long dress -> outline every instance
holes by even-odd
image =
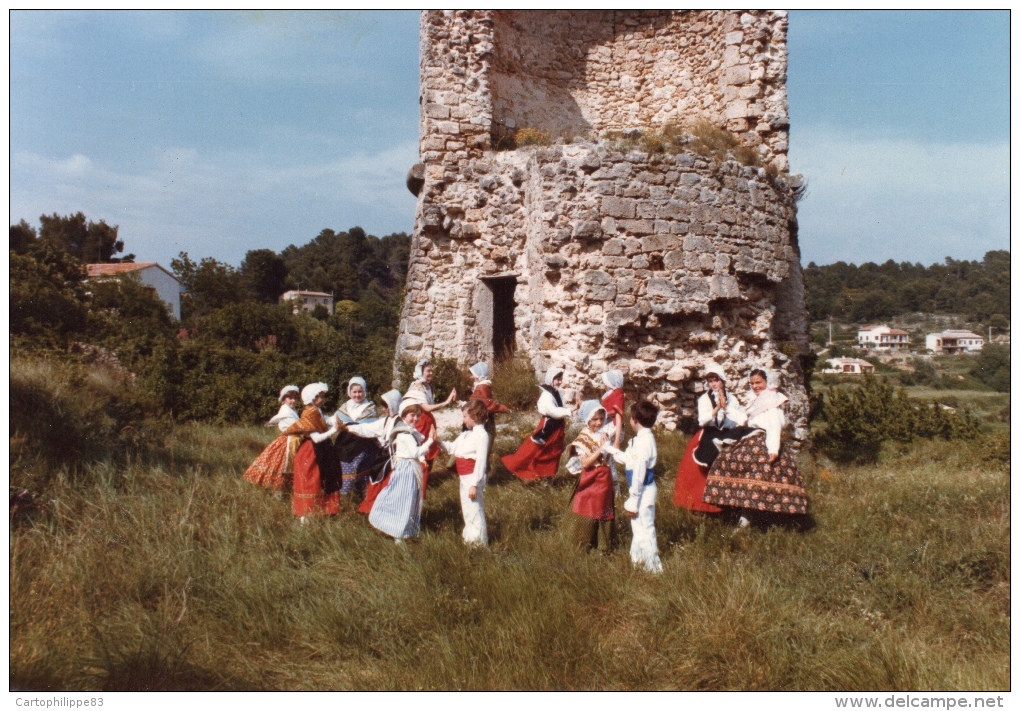
[[[422,441],[419,433],[400,423],[393,429],[391,450],[394,463],[392,473],[384,488],[379,492],[369,514],[369,523],[377,529],[399,540],[417,535],[419,531],[424,488],[423,471],[419,460],[433,444],[431,440]]]
[[[752,397],[747,409],[748,425],[758,430],[733,445],[723,448],[709,471],[703,500],[708,504],[775,513],[794,514],[807,514],[808,499],[803,480],[792,457],[780,444],[780,434],[785,421],[781,408],[786,398],[772,389]],[[775,463],[770,462],[770,454],[779,454]]]
[[[341,433],[335,444],[338,455],[342,478],[341,495],[345,496],[358,489],[364,489],[369,473],[381,457],[386,456],[385,452],[376,441],[351,435],[347,433]],[[377,419],[377,411],[374,403],[368,400],[356,403],[350,398],[336,412],[348,424],[355,424]]]
[[[675,506],[708,513],[720,513],[722,509],[704,501],[706,479],[709,468],[719,452],[718,442],[734,443],[754,431],[750,428],[744,427],[747,417],[734,396],[727,396],[728,410],[721,410],[714,415],[715,399],[711,392],[706,392],[698,399],[698,415],[699,429],[689,441],[678,467],[673,500]]]
[[[490,380],[484,380],[477,381],[469,399],[478,399],[485,403],[488,416],[484,428],[489,437],[488,449],[486,455],[486,463],[487,467],[490,460],[496,437],[496,430],[495,415],[510,412],[510,408],[494,399]]]
[[[560,458],[565,448],[564,419],[572,413],[570,409],[563,406],[562,396],[553,385],[540,385],[542,392],[539,398],[537,408],[542,417],[533,433],[525,439],[515,453],[502,457],[501,461],[507,469],[520,479],[527,481],[553,478],[558,470]]]
[[[602,455],[591,467],[581,468],[571,499],[571,509],[575,516],[574,533],[578,547],[590,550],[595,548],[606,554],[613,549],[615,536],[614,477],[606,457]],[[579,460],[588,458],[600,449],[598,435],[585,427],[570,446]]]
[[[315,443],[310,435],[330,433],[330,429],[321,411],[313,405],[307,405],[302,412],[301,418],[288,432],[298,428],[303,438],[294,460],[293,495],[293,514],[298,517],[318,515],[336,515],[340,508],[340,476],[339,465],[331,451],[332,443],[327,439]]]
[[[412,398],[420,400],[431,406],[435,404],[434,392],[430,385],[421,380],[416,380],[409,388],[404,397],[408,399]],[[437,425],[434,415],[423,409],[414,428],[422,435],[423,440],[429,438],[432,431]],[[423,498],[426,494],[432,463],[440,453],[439,445],[433,444],[425,455],[425,460],[422,466],[424,483],[422,491]]]
[[[400,421],[395,415],[382,418],[362,423],[358,423],[348,426],[348,434],[363,438],[373,438],[383,455],[389,460],[389,443],[393,430]],[[375,501],[379,494],[387,485],[391,474],[391,466],[381,470],[378,466],[370,472],[366,488],[365,496],[358,508],[358,512],[366,515],[370,513]],[[380,475],[378,479],[373,477]]]
[[[275,491],[284,491],[291,487],[293,461],[302,439],[298,436],[284,434],[290,427],[300,419],[299,413],[284,403],[278,412],[266,426],[277,426],[282,433],[263,450],[244,473],[243,478],[253,484]]]

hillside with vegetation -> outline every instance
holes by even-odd
[[[884,320],[915,313],[960,315],[969,320],[998,329],[1008,327],[1010,315],[1010,252],[1002,250],[988,251],[981,261],[955,260],[947,257],[943,263],[925,267],[918,263],[887,261],[880,265],[868,261],[859,266],[842,262],[821,266],[811,262],[803,269],[808,312],[813,321],[833,319],[843,323],[863,323]]]

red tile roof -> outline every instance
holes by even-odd
[[[99,263],[86,265],[87,269],[87,273],[89,277],[98,276],[111,275],[131,272],[153,266],[157,266],[155,262],[138,262],[134,263]]]

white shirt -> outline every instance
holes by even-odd
[[[463,459],[473,459],[475,463],[474,471],[470,474],[462,475],[460,479],[472,486],[479,486],[485,484],[488,452],[489,436],[482,424],[478,424],[471,429],[462,433],[451,443],[440,441],[439,446],[447,453]]]
[[[395,449],[395,458],[400,459],[418,459],[422,458],[433,444],[433,440],[430,439],[419,445],[417,437],[410,432],[403,431],[397,433],[394,441]]]
[[[537,404],[537,410],[542,415],[554,419],[564,419],[572,415],[572,410],[568,407],[561,407],[556,405],[556,401],[553,395],[543,388],[539,397]]]
[[[347,431],[357,436],[365,438],[375,437],[381,445],[385,447],[393,428],[399,420],[397,417],[384,417],[368,422],[351,424],[347,426]]]
[[[781,409],[777,407],[773,407],[750,418],[747,423],[749,426],[764,430],[766,435],[766,444],[769,455],[778,454],[780,448],[781,436],[781,432],[785,424],[785,417]]]
[[[657,449],[654,437],[650,429],[643,426],[629,443],[626,451],[622,451],[608,443],[603,446],[603,450],[613,455],[614,459],[632,472],[629,497],[623,507],[630,512],[637,512],[642,495],[646,489],[644,482],[648,470],[653,469],[657,461]]]
[[[736,397],[731,394],[727,393],[726,400],[727,407],[718,411],[714,418],[712,412],[714,408],[709,393],[707,392],[698,398],[698,417],[699,427],[710,425],[723,429],[731,428],[744,425],[747,421],[747,416],[741,407]]]
[[[324,420],[331,425],[330,429],[326,432],[322,433],[315,432],[308,434],[313,443],[320,443],[336,434],[338,430],[338,426],[336,420],[331,417],[327,418],[320,408],[320,414],[322,414]]]
[[[293,408],[283,403],[280,408],[279,412],[272,418],[268,421],[267,426],[277,425],[281,432],[286,430],[300,419],[300,414]]]

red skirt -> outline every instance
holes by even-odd
[[[694,459],[694,454],[700,442],[704,430],[698,430],[688,443],[678,468],[673,501],[674,505],[696,511],[715,513],[722,512],[721,508],[703,501],[707,478],[707,470],[700,466]]]
[[[425,455],[425,461],[422,465],[423,484],[422,489],[422,496],[424,500],[431,468],[431,463],[439,454],[441,450],[437,444],[433,444]],[[435,417],[432,413],[423,410],[417,421],[415,429],[426,439],[430,436],[431,430],[437,426]],[[438,431],[436,436],[438,440]]]
[[[365,497],[358,508],[358,512],[364,514],[369,514],[376,499],[382,490],[386,488],[390,478],[390,472],[387,472],[384,478],[378,483],[369,482],[366,489]]]
[[[527,437],[515,453],[502,457],[501,461],[507,469],[520,479],[527,481],[543,478],[552,478],[557,473],[561,456],[565,448],[564,428],[560,427],[552,434],[547,442],[543,445],[536,443],[531,436]],[[542,422],[541,420],[535,432],[540,430]]]
[[[612,472],[608,466],[603,465],[583,470],[579,476],[578,483],[572,498],[572,509],[574,513],[598,521],[609,521],[615,519],[614,504],[614,492]]]
[[[336,515],[340,509],[340,496],[339,491],[326,495],[323,490],[320,472],[311,440],[305,440],[301,445],[295,457],[293,483],[293,514],[298,517],[321,515]]]

